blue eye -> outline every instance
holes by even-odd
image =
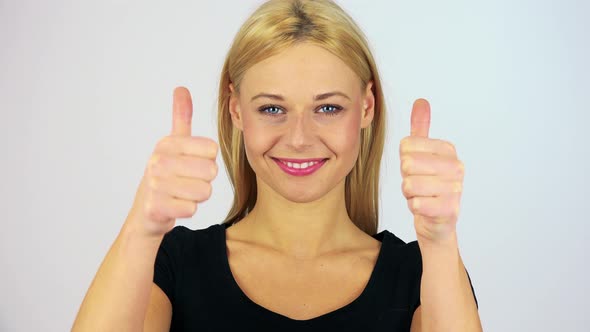
[[[323,105],[319,108],[327,111],[321,112],[324,113],[326,115],[333,116],[338,114],[342,109],[342,107],[340,106],[328,104],[327,105]]]
[[[273,105],[266,105],[259,108],[259,112],[260,112],[266,115],[272,116],[276,116],[280,115],[279,111],[283,111],[278,107]]]
[[[269,116],[280,116],[286,113],[278,106],[274,105],[265,105],[258,108],[258,111],[263,114]],[[338,114],[342,111],[343,107],[337,105],[327,104],[319,107],[320,112],[318,113],[322,113],[325,115],[330,116],[334,116]]]

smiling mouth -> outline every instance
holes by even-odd
[[[288,167],[292,169],[306,169],[313,166],[323,162],[329,159],[330,158],[318,158],[300,159],[284,158],[280,158],[270,157],[274,160],[283,164]]]
[[[279,161],[286,165],[290,167],[292,167],[301,168],[296,166],[305,166],[305,164],[310,165],[314,165],[321,162],[328,160],[330,158],[314,158],[302,159],[284,158],[280,158],[270,157],[273,159],[277,161]]]

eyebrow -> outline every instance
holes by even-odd
[[[324,93],[314,96],[313,100],[316,101],[323,100],[333,96],[341,96],[347,99],[351,100],[349,96],[342,92],[338,91],[334,91],[330,92]],[[285,99],[282,95],[276,94],[264,93],[260,93],[251,98],[251,102],[259,98],[267,98],[281,101],[285,101]]]

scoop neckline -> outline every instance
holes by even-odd
[[[229,264],[229,259],[227,254],[226,229],[232,225],[224,224],[217,224],[222,241],[221,246],[223,251],[222,254],[223,273],[227,276],[230,286],[237,296],[243,300],[254,309],[264,314],[267,314],[279,319],[288,321],[297,324],[306,324],[344,315],[352,311],[356,308],[367,302],[369,294],[375,287],[378,272],[382,269],[385,252],[384,248],[387,237],[384,230],[371,236],[382,243],[381,244],[376,262],[371,273],[368,281],[361,293],[352,301],[345,305],[318,316],[302,320],[294,319],[269,309],[259,304],[248,297],[240,287],[235,278]],[[381,236],[381,240],[377,239]]]

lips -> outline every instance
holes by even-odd
[[[328,158],[316,158],[306,159],[276,158],[272,158],[281,169],[285,172],[290,175],[297,176],[306,176],[312,174],[324,165]]]
[[[283,158],[276,158],[272,157],[272,159],[278,160],[280,161],[296,163],[313,162],[319,162],[325,160],[329,159],[327,158],[319,158],[305,159],[301,159]]]

